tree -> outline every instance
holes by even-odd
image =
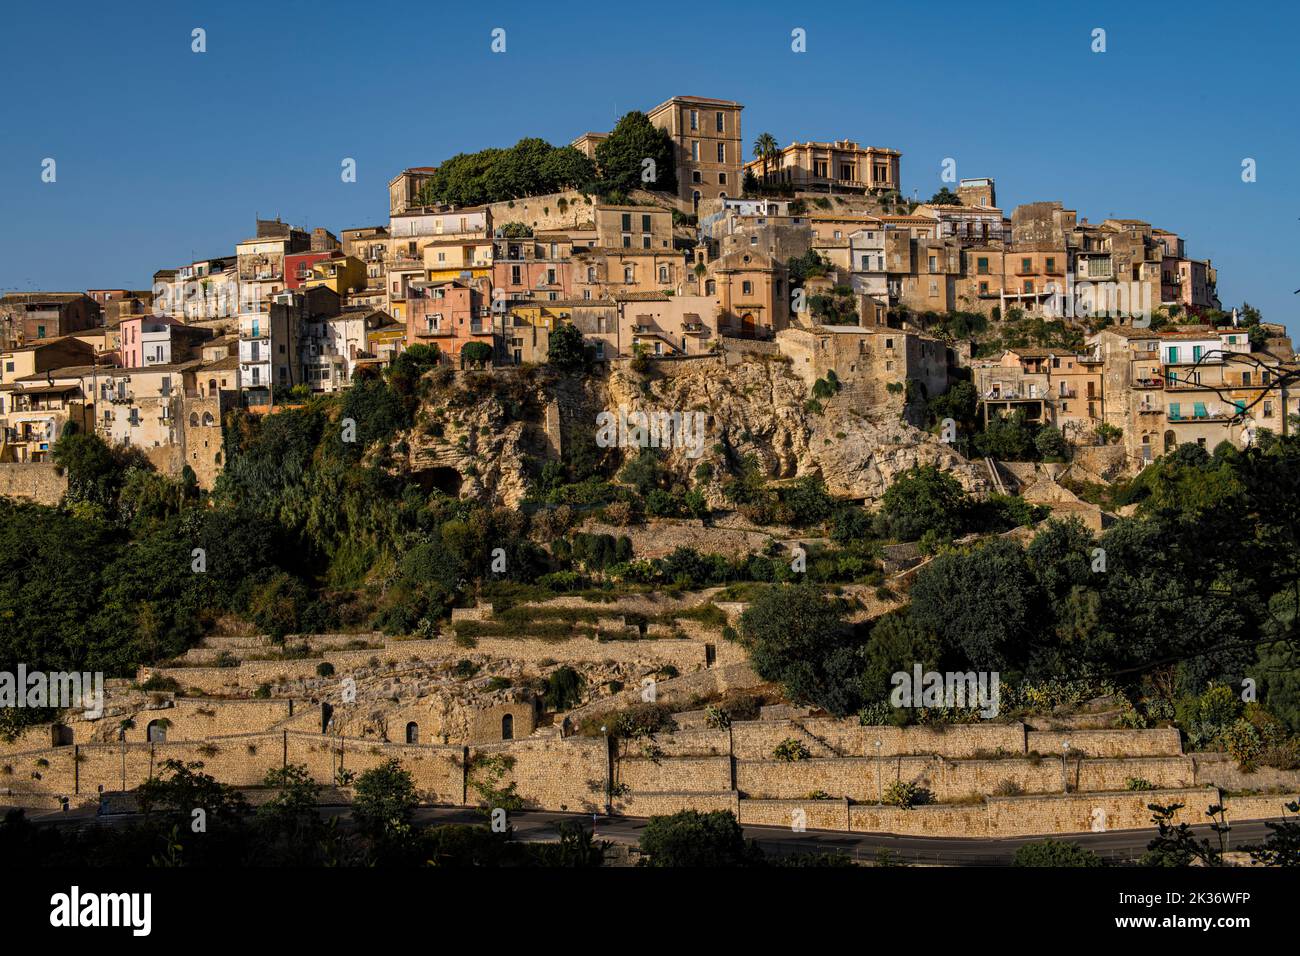
[[[974,447],[979,455],[1009,461],[1022,461],[1033,460],[1037,454],[1033,431],[1027,422],[1023,410],[1017,410],[1008,415],[1000,415],[990,421],[984,432],[975,436]]]
[[[411,777],[395,758],[391,758],[361,774],[356,780],[352,814],[360,830],[379,843],[398,840],[409,834],[411,818],[419,800]]]
[[[938,670],[942,661],[942,649],[934,634],[916,624],[904,608],[886,613],[873,623],[863,656],[864,663],[861,681],[864,699],[867,704],[882,703],[888,701],[892,686],[892,675],[901,672],[911,673],[915,665],[921,664],[923,672]]]
[[[945,186],[933,195],[929,201],[929,205],[963,205],[960,197]]]
[[[570,189],[588,192],[594,187],[597,177],[595,164],[581,151],[571,146],[563,146],[552,150],[541,163],[541,177],[548,188],[548,192]]]
[[[1023,844],[1017,848],[1012,865],[1019,867],[1101,867],[1105,864],[1095,853],[1075,843],[1044,839]]]
[[[742,829],[730,811],[701,812],[688,810],[668,816],[654,816],[647,824],[638,842],[643,856],[641,865],[656,867],[734,867],[759,865],[764,857],[756,845],[745,841]]]
[[[1292,801],[1283,805],[1284,809],[1291,815],[1280,822],[1269,822],[1265,824],[1270,833],[1263,844],[1245,847],[1254,862],[1271,866],[1295,867],[1300,866],[1300,816],[1300,802]]]
[[[844,621],[843,611],[839,604],[826,599],[814,584],[797,584],[767,587],[740,616],[738,631],[756,672],[765,679],[780,682],[790,700],[817,705],[838,716],[854,712],[860,704],[861,644]]]
[[[753,146],[754,157],[762,161],[763,184],[767,183],[769,163],[774,160],[779,153],[779,147],[776,139],[770,132],[763,132],[755,140]]]
[[[587,351],[581,331],[574,325],[566,323],[558,326],[549,336],[547,362],[558,370],[567,373],[585,369],[587,362]]]
[[[1044,619],[1042,595],[1029,569],[1023,549],[1016,542],[1005,539],[993,539],[964,552],[944,553],[919,570],[911,589],[910,617],[916,625],[937,635],[943,648],[976,670],[1002,671],[1023,665],[1032,643],[1039,637]]]
[[[1141,865],[1152,867],[1187,867],[1195,863],[1215,867],[1223,865],[1223,850],[1228,829],[1223,820],[1223,807],[1217,805],[1208,807],[1206,814],[1212,821],[1210,828],[1218,837],[1218,847],[1208,839],[1196,839],[1189,824],[1185,822],[1175,825],[1171,822],[1184,804],[1176,803],[1168,805],[1150,804],[1147,808],[1153,812],[1152,821],[1158,826],[1158,835],[1149,842],[1147,851],[1141,859]]]
[[[461,356],[464,361],[476,367],[481,367],[492,359],[492,346],[483,342],[468,342],[461,349]]]
[[[596,146],[595,156],[600,176],[600,189],[603,194],[614,192],[626,194],[636,189],[644,189],[661,192],[674,192],[677,187],[675,171],[674,146],[668,132],[654,126],[645,114],[639,111],[632,111],[622,116],[608,138]],[[642,175],[652,169],[653,178],[646,180]]]
[[[885,534],[901,541],[917,541],[930,530],[945,538],[954,536],[959,532],[969,508],[969,499],[958,481],[950,474],[933,465],[918,465],[898,475],[884,494],[877,520]]]
[[[1045,425],[1039,431],[1034,440],[1035,447],[1040,456],[1046,461],[1064,461],[1069,451],[1062,433],[1052,425]]]

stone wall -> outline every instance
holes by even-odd
[[[650,759],[639,757],[620,759],[616,766],[615,783],[626,785],[631,791],[639,793],[664,792],[723,791],[732,789],[730,757],[697,757],[662,759]]]
[[[566,231],[594,220],[594,207],[587,197],[574,189],[562,192],[489,204],[492,225],[496,229],[513,222],[521,223],[535,231]]]
[[[499,786],[514,783],[526,806],[560,810],[594,812],[603,811],[606,804],[606,792],[609,776],[609,754],[605,738],[531,739],[529,740],[470,748],[471,766],[478,767],[482,758],[503,754],[514,760]],[[480,797],[473,787],[478,771],[472,769],[468,795],[468,803],[479,804]]]
[[[993,797],[987,798],[988,826],[987,833],[991,836],[1035,835],[1071,832],[1087,832],[1104,825],[1104,830],[1149,829],[1153,827],[1148,804],[1182,803],[1184,808],[1174,817],[1174,822],[1205,823],[1204,810],[1219,800],[1218,790],[1209,789],[1167,789],[1136,793],[1083,794],[1060,796]]]
[[[887,757],[902,754],[942,754],[951,758],[998,754],[1017,755],[1025,753],[1025,730],[1022,724],[980,724],[925,727],[862,726],[850,721],[818,718],[796,721],[764,721],[736,722],[732,727],[736,757],[743,759],[770,759],[777,745],[789,737],[801,740],[814,756],[877,756],[876,740],[882,741],[878,755]]]
[[[12,498],[44,505],[58,505],[67,489],[67,477],[57,465],[46,463],[7,463],[0,463],[0,497]]]
[[[1176,728],[1159,728],[1147,730],[1098,730],[1026,731],[1026,749],[1030,752],[1060,755],[1064,742],[1068,740],[1070,752],[1093,757],[1107,756],[1182,755],[1180,734]]]

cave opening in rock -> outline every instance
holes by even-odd
[[[460,473],[454,468],[443,466],[436,466],[416,472],[411,476],[425,493],[430,493],[436,490],[450,497],[454,498],[459,496],[462,480]]]

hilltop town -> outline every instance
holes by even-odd
[[[198,776],[262,805],[298,785],[313,803],[350,803],[403,774],[413,805],[657,818],[725,812],[739,825],[962,838],[1152,831],[1152,804],[1170,808],[1164,823],[1284,819],[1300,793],[1300,718],[1295,671],[1300,368],[1284,326],[1220,301],[1212,262],[1191,257],[1198,240],[1134,217],[1091,222],[1059,199],[999,208],[994,177],[941,180],[930,199],[908,198],[901,151],[852,141],[778,143],[769,133],[743,134],[740,102],[677,95],[559,148],[537,139],[402,170],[389,181],[386,222],[342,229],[257,219],[253,235],[214,257],[159,268],[150,288],[14,293],[0,297],[0,612],[3,667],[105,674],[100,700],[6,706],[0,733],[0,803],[33,812],[139,813]],[[899,703],[899,676],[935,672],[948,693]]]

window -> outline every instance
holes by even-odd
[[[1032,258],[1022,258],[1022,272],[1028,272],[1032,271]]]
[[[719,174],[719,185],[727,185],[727,173],[723,172]]]
[[[694,170],[692,173],[692,183],[702,183],[702,173],[698,170]]]
[[[631,221],[633,216],[629,213],[623,213],[621,217],[621,227],[623,232],[630,232],[632,228]]]
[[[720,163],[726,163],[726,144],[721,142],[717,144],[717,161]]]
[[[642,236],[642,248],[647,249],[651,249],[651,236],[647,234]]]
[[[937,257],[932,255],[928,257],[928,271],[934,274],[937,270]]]
[[[634,266],[629,265],[624,267],[624,282],[630,284],[634,282]]]
[[[979,257],[977,260],[977,270],[978,274],[985,275],[989,274],[989,259],[986,257]]]
[[[631,248],[631,238],[630,234],[623,234],[622,239],[622,246],[625,248]]]
[[[1023,286],[1023,291],[1028,294],[1032,294],[1034,291],[1034,282],[1031,280],[1025,280]]]
[[[700,158],[699,141],[694,139],[691,144],[691,155],[692,161],[698,162]]]
[[[1176,346],[1169,346],[1167,349],[1167,353],[1166,360],[1168,364],[1177,364],[1179,361],[1179,348]]]
[[[1055,257],[1046,257],[1046,267],[1045,271],[1049,273],[1055,272]]]
[[[724,113],[718,110],[715,115],[716,132],[725,132]]]
[[[1197,345],[1192,347],[1192,356],[1193,362],[1200,362],[1203,350],[1201,346]]]
[[[1242,386],[1248,386],[1252,384],[1252,373],[1249,371],[1242,371]]]
[[[979,295],[987,295],[989,292],[989,283],[986,281],[980,281],[979,284]]]
[[[747,295],[752,294],[753,288],[752,281],[746,280],[742,282],[742,294]]]
[[[1263,401],[1263,417],[1267,418],[1271,418],[1273,414],[1271,401]]]
[[[691,130],[697,130],[699,127],[699,115],[697,110],[689,110],[689,125]]]

